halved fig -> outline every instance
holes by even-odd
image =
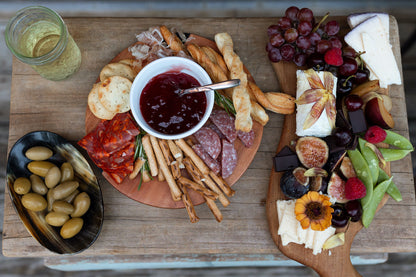
[[[349,157],[345,156],[342,161],[340,168],[340,170],[344,177],[347,179],[354,177],[357,177],[351,161]]]
[[[345,149],[334,153],[330,153],[328,161],[325,167],[329,172],[331,172],[336,171],[339,167],[343,159],[346,155],[346,153]]]
[[[307,168],[319,167],[323,167],[328,160],[329,150],[327,143],[323,140],[319,138],[315,137],[302,137],[297,141],[296,146],[296,152],[301,163]]]
[[[337,173],[333,172],[329,181],[327,191],[328,195],[335,199],[336,203],[344,203],[348,202],[348,199],[346,199],[345,194],[345,182]]]
[[[296,199],[301,197],[309,191],[309,178],[303,175],[306,169],[299,167],[292,170],[286,171],[282,176],[280,181],[280,185],[281,189],[285,196],[289,198]]]
[[[326,194],[327,190],[328,184],[327,178],[325,178],[321,176],[316,176],[311,180],[310,189],[312,191],[323,192],[321,193]]]

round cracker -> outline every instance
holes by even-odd
[[[96,83],[98,84],[94,84],[94,85],[90,92],[88,96],[88,105],[91,112],[98,118],[108,120],[112,119],[116,113],[110,111],[105,108],[99,100],[98,91],[98,90],[100,83]]]
[[[103,68],[100,73],[100,81],[102,82],[109,77],[115,76],[119,76],[124,77],[130,80],[131,81],[133,81],[136,75],[133,69],[128,65],[121,63],[110,63],[103,67]]]
[[[130,105],[129,98],[132,82],[128,79],[124,77],[118,76],[107,77],[99,86],[98,89],[98,94],[99,100],[104,107],[111,112],[120,113],[126,112],[130,110]]]
[[[134,59],[122,59],[124,60],[120,60],[119,63],[125,64],[131,67],[135,74],[136,75],[141,71],[142,67],[142,62]]]

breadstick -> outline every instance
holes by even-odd
[[[168,165],[169,167],[174,160],[174,159],[171,153],[169,148],[168,143],[167,141],[162,139],[158,139],[160,148],[161,148],[163,155]]]
[[[150,171],[152,176],[157,176],[159,171],[157,163],[151,144],[150,139],[150,137],[147,133],[146,135],[142,137],[142,144],[148,160]]]
[[[176,160],[172,162],[170,166],[171,168],[172,176],[175,178],[173,179],[178,179],[181,175],[179,164],[180,163]]]
[[[141,158],[138,158],[134,163],[133,171],[129,174],[129,179],[133,179],[137,176],[145,162],[146,161]]]
[[[178,139],[180,140],[175,140],[175,142],[188,157],[190,157],[195,164],[204,176],[205,175],[209,174],[209,169],[208,167],[202,160],[194,151],[183,139]]]
[[[252,118],[263,126],[266,125],[269,120],[269,117],[262,106],[256,102],[254,101],[250,101],[251,103],[251,116]]]
[[[233,93],[232,98],[236,113],[235,126],[236,130],[240,130],[245,132],[249,132],[252,128],[251,110],[251,106],[249,94],[247,90],[247,74],[244,72],[243,65],[239,57],[233,50],[233,43],[231,38],[229,34],[225,33],[219,33],[215,35],[215,41],[218,47],[224,58],[224,60],[230,72],[230,79],[240,79],[240,85],[236,87],[232,88]]]
[[[185,186],[180,183],[178,184],[183,193],[182,196],[182,200],[184,204],[190,219],[191,223],[195,223],[199,221],[199,217],[197,216],[192,202],[190,198],[187,190]]]
[[[183,160],[183,163],[187,171],[191,176],[193,180],[199,183],[201,183],[203,180],[203,175],[200,171],[195,165],[189,157],[185,157]]]
[[[183,44],[179,38],[176,35],[172,34],[166,26],[162,25],[161,27],[160,25],[160,30],[163,37],[163,38],[172,50],[176,52],[183,51],[185,52],[185,49]]]
[[[201,47],[202,51],[207,55],[214,64],[218,64],[219,66],[226,75],[227,77],[229,73],[229,72],[227,67],[223,58],[220,54],[210,47],[206,46],[202,46],[204,47]]]
[[[159,170],[157,177],[158,175],[158,181],[162,182],[166,180],[160,167]]]
[[[152,178],[150,176],[148,171],[142,170],[142,182],[148,182],[152,180]]]
[[[217,194],[219,200],[224,207],[227,207],[230,203],[230,201],[228,199],[218,187],[212,179],[207,175],[205,176],[204,177],[204,184]]]
[[[199,184],[185,177],[181,176],[177,181],[188,188],[192,189],[197,192],[203,196],[213,200],[216,200],[219,196],[217,193],[206,188],[206,187]]]
[[[183,157],[183,154],[181,150],[174,142],[175,141],[169,140],[168,141],[167,140],[168,144],[170,150],[172,154],[175,159],[179,159]]]
[[[220,210],[218,208],[215,202],[215,201],[205,197],[206,203],[208,207],[209,207],[211,211],[214,215],[217,221],[220,222],[222,221],[223,217]]]
[[[180,201],[182,193],[176,183],[173,177],[163,156],[162,150],[160,148],[157,138],[153,136],[150,136],[150,139],[156,158],[166,180],[170,188],[171,193],[173,201]]]
[[[226,195],[230,197],[234,195],[235,193],[235,192],[222,177],[218,176],[212,171],[210,171],[209,175],[215,182]]]

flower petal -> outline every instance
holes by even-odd
[[[296,98],[295,103],[299,105],[313,103],[317,101],[324,95],[325,91],[324,89],[307,89],[297,100]]]
[[[325,108],[328,120],[330,124],[331,128],[331,129],[335,128],[336,114],[336,102],[335,97],[331,94],[327,94],[328,96],[328,100],[325,104]]]
[[[300,222],[303,229],[307,229],[310,225],[310,219],[307,217],[306,217]]]
[[[332,94],[333,89],[334,85],[334,76],[328,71],[324,71],[324,85],[327,92]]]
[[[323,97],[312,106],[311,110],[306,118],[304,123],[303,128],[305,130],[309,128],[318,120],[321,115],[323,111],[328,98],[325,94]]]
[[[311,87],[312,88],[318,88],[325,89],[325,88],[319,76],[316,72],[316,71],[312,69],[309,69],[305,71],[304,72],[308,80],[309,84]]]
[[[317,231],[322,231],[321,225],[320,225],[319,221],[312,221],[310,225],[312,230]]]

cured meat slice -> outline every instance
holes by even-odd
[[[246,148],[247,146],[248,148],[252,146],[254,142],[255,136],[255,134],[253,130],[251,130],[248,132],[244,132],[240,130],[238,130],[237,133],[238,138],[242,141]]]
[[[225,138],[224,134],[220,131],[216,125],[210,121],[209,123],[205,125],[207,127],[211,129],[215,132],[216,132],[220,139],[220,140],[225,139]]]
[[[222,166],[222,177],[225,178],[229,177],[233,172],[237,164],[237,152],[234,147],[234,145],[226,140],[222,140],[222,162],[221,160]]]
[[[225,111],[223,110],[213,110],[210,117],[211,120],[216,126],[222,132],[229,142],[233,143],[236,140],[237,136],[237,131],[236,133],[235,127],[234,118]]]
[[[203,127],[195,133],[194,132],[194,136],[201,146],[202,146],[206,153],[208,153],[211,158],[215,160],[219,155],[221,151],[221,142],[219,137],[216,132],[211,129],[206,127]]]
[[[218,174],[219,173],[221,168],[219,162],[211,157],[204,149],[204,147],[200,144],[195,144],[197,145],[193,145],[192,147],[195,152],[204,162],[215,174]]]

